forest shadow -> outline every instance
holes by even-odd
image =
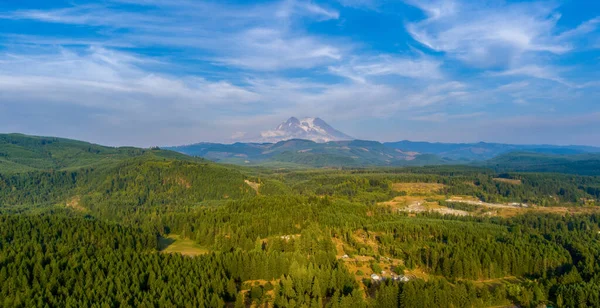
[[[160,237],[158,241],[158,247],[160,251],[161,251],[167,248],[173,244],[176,240],[172,238],[164,237]]]

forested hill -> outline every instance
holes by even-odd
[[[36,137],[12,134],[0,136],[0,206],[27,204],[37,205],[62,204],[81,210],[96,209],[107,214],[131,211],[140,206],[168,206],[180,204],[194,204],[208,200],[220,200],[254,195],[255,191],[245,182],[246,177],[237,170],[198,158],[194,158],[174,152],[155,149],[144,149],[129,147],[114,148],[66,139],[46,137]]]
[[[543,172],[564,173],[586,175],[596,176],[600,175],[600,154],[592,154],[592,153],[573,155],[566,155],[546,154],[522,152],[504,154],[489,160],[482,164],[483,165],[494,169],[499,172]]]
[[[113,165],[127,159],[143,156],[153,156],[161,158],[175,158],[189,161],[190,157],[175,152],[156,149],[152,150],[130,147],[108,147],[80,141],[62,138],[31,136],[20,134],[0,134],[0,172],[4,173],[21,172],[40,170],[72,170],[80,168]]]

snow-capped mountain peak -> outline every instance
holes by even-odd
[[[292,139],[300,139],[311,140],[317,142],[325,142],[343,140],[352,140],[353,138],[333,128],[321,119],[312,117],[308,118],[304,118],[300,120],[292,116],[291,118],[277,126],[276,129],[267,131],[261,132],[259,142],[277,142]]]

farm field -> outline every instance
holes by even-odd
[[[190,239],[182,237],[178,235],[171,234],[164,237],[159,238],[159,245],[161,253],[173,253],[180,254],[186,256],[197,256],[209,253],[210,251],[206,248],[202,247]]]

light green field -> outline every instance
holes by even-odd
[[[182,238],[181,239],[179,235],[171,234],[166,237],[163,237],[159,239],[160,251],[163,253],[177,253],[188,256],[196,256],[206,254],[210,252],[206,247],[203,247],[194,242],[193,240]]]

